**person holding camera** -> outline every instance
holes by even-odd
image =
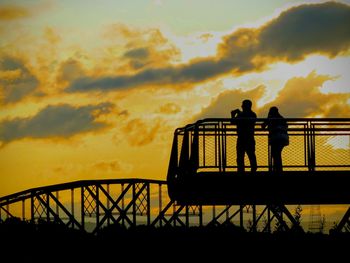
[[[236,124],[237,130],[236,156],[238,173],[243,173],[245,170],[245,166],[244,159],[246,153],[248,157],[250,162],[250,164],[252,173],[255,173],[257,169],[257,162],[255,152],[255,140],[254,136],[256,119],[257,117],[256,113],[252,111],[252,103],[249,99],[243,100],[241,109],[236,109],[231,112],[232,123]]]

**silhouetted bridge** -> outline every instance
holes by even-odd
[[[207,119],[176,129],[171,152],[167,180],[128,179],[86,180],[35,188],[6,196],[0,198],[0,215],[2,220],[14,216],[33,221],[41,220],[63,224],[69,227],[95,233],[105,226],[111,224],[122,224],[126,226],[144,225],[159,226],[198,226],[234,223],[251,231],[271,231],[273,224],[278,224],[281,229],[287,230],[293,227],[301,229],[298,221],[289,210],[288,206],[309,204],[314,205],[350,204],[350,118],[340,119],[287,119],[289,125],[290,145],[283,150],[284,173],[280,174],[271,174],[271,159],[266,130],[261,129],[260,124],[266,119],[258,119],[256,127],[256,147],[258,170],[254,175],[248,172],[242,175],[237,173],[236,158],[236,129],[229,119]],[[350,231],[350,208],[348,208],[336,227],[335,231]]]

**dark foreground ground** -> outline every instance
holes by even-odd
[[[249,233],[235,226],[195,227],[186,228],[180,227],[155,228],[143,226],[132,227],[127,229],[118,225],[112,225],[103,229],[96,235],[72,229],[53,223],[49,224],[45,223],[35,224],[13,219],[0,223],[0,260],[7,258],[7,262],[151,262],[251,262],[255,261],[268,262],[349,262],[350,233],[317,234],[311,233],[285,232],[263,233]]]

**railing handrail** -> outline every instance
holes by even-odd
[[[237,127],[232,118],[208,118],[196,121],[196,122],[175,130],[172,154],[173,158],[170,166],[175,167],[179,167],[183,164],[192,168],[196,166],[209,168],[207,160],[213,158],[215,165],[211,163],[211,167],[225,170],[227,168],[235,168],[236,166],[227,164],[228,158],[235,158],[235,152],[230,152],[229,155],[227,146],[228,138],[237,137]],[[336,136],[350,136],[350,118],[285,118],[288,124],[288,131],[290,138],[296,136],[303,136],[304,138],[299,147],[299,153],[303,154],[305,160],[295,167],[305,168],[313,171],[316,168],[326,167],[329,163],[323,163],[323,159],[318,158],[317,151],[319,149],[316,145],[318,137],[327,136],[333,137]],[[255,129],[255,136],[260,137],[269,137],[269,131],[260,125],[267,120],[271,120],[271,118],[256,118]],[[338,168],[341,167],[350,167],[349,161],[345,159],[345,163],[337,163],[330,167]],[[213,148],[210,148],[207,156],[206,138],[215,138],[210,141],[214,144]],[[270,148],[267,148],[266,154],[269,168],[272,162]],[[291,167],[287,163],[284,167]],[[183,137],[183,141],[178,139]],[[316,164],[316,160],[321,162]],[[204,162],[200,166],[199,162]],[[267,140],[265,144],[269,145]],[[346,145],[346,149],[350,149]]]
[[[306,124],[310,123],[311,124],[316,124],[320,125],[324,124],[341,125],[350,125],[350,118],[283,118],[287,121],[288,125],[291,125],[296,124],[294,125]],[[232,122],[233,118],[204,118],[206,119],[201,119],[196,121],[196,122],[185,125],[187,126],[180,127],[175,130],[175,134],[182,131],[189,130],[190,130],[201,125],[206,124],[210,125],[212,123],[226,123],[226,122],[231,124],[234,125]],[[272,119],[268,118],[256,118],[256,125],[260,125],[258,124]],[[344,128],[336,129],[338,130],[342,129],[340,130],[348,131],[348,129]],[[305,129],[306,128],[301,128],[299,130]]]

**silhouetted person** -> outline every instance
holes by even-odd
[[[272,166],[272,172],[283,172],[282,157],[281,158],[283,148],[289,144],[288,127],[287,123],[283,116],[279,112],[278,108],[274,106],[269,109],[268,118],[262,125],[263,130],[267,127],[269,131],[269,144],[271,148]]]
[[[245,165],[244,160],[245,154],[246,152],[250,162],[251,170],[254,173],[257,169],[257,164],[255,152],[255,141],[254,136],[255,124],[257,116],[252,110],[252,102],[249,100],[243,100],[242,105],[242,111],[238,109],[231,111],[231,116],[234,120],[232,122],[236,124],[237,128],[237,142],[236,146],[237,162],[238,172],[240,173],[244,172]]]

